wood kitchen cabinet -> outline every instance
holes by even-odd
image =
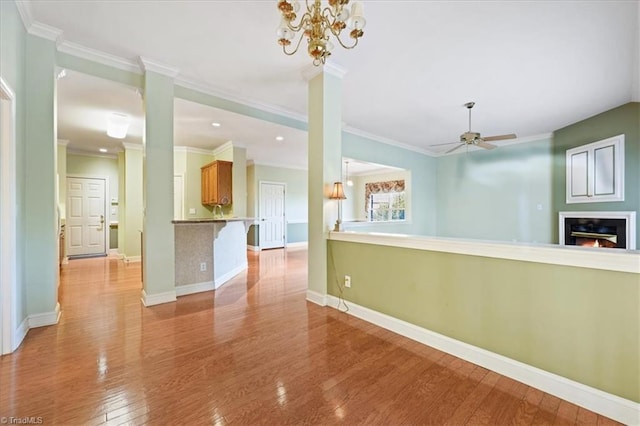
[[[218,160],[201,167],[201,201],[203,205],[224,205],[232,203],[232,162]]]
[[[620,135],[574,148],[566,151],[566,204],[576,203],[624,201],[624,135]]]

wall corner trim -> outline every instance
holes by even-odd
[[[141,300],[144,306],[147,307],[168,303],[175,302],[176,300],[176,292],[175,290],[167,292],[159,293],[150,295],[145,292],[145,290],[142,290]]]
[[[307,290],[306,296],[306,300],[310,302],[314,303],[320,306],[327,306],[327,295],[324,295],[311,290]]]
[[[202,292],[211,291],[215,289],[213,281],[208,281],[204,282],[197,283],[184,285],[177,285],[175,292],[178,297]]]
[[[625,424],[640,424],[640,404],[540,369],[426,329],[356,304],[348,300],[349,308],[348,314],[356,317],[431,347],[473,363],[558,397]],[[329,294],[326,298],[330,307],[337,309],[340,300],[336,297]],[[309,300],[309,290],[306,298]]]
[[[28,315],[28,327],[29,329],[57,324],[61,315],[60,305],[58,302],[54,310],[55,311],[36,314]]]
[[[159,74],[164,75],[168,77],[173,78],[177,77],[179,73],[179,69],[170,66],[150,59],[139,56],[138,61],[139,59],[140,68],[145,72],[153,72]]]

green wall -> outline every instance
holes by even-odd
[[[28,297],[25,279],[25,271],[26,245],[27,235],[25,229],[26,224],[25,201],[26,176],[25,172],[26,154],[25,148],[26,144],[25,125],[26,120],[25,71],[26,41],[26,33],[14,1],[0,1],[0,75],[13,91],[16,97],[16,121],[15,126],[16,148],[16,206],[17,210],[16,225],[17,250],[16,255],[17,270],[16,275],[16,303],[14,315],[16,326],[22,323],[28,315],[27,304]]]
[[[203,154],[191,152],[186,152],[186,168],[184,184],[185,191],[184,192],[185,198],[184,202],[186,209],[185,219],[190,218],[200,218],[213,217],[212,208],[202,205],[201,200],[201,167],[215,160],[214,154]],[[194,215],[189,214],[189,209],[195,208],[196,212]]]
[[[440,157],[437,162],[437,180],[438,236],[491,240],[548,243],[552,242],[551,225],[554,219],[551,203],[553,185],[551,172],[552,158],[552,142],[550,138],[531,142],[501,147],[490,151],[481,150]]]
[[[402,224],[384,224],[377,225],[377,231],[423,235],[436,235],[437,229],[438,208],[437,203],[437,158],[374,141],[360,136],[342,132],[342,156],[357,160],[400,168],[410,172],[412,185],[414,189],[411,194],[413,220]]]
[[[562,211],[636,211],[637,217],[636,221],[640,219],[640,103],[632,102],[597,115],[558,130],[554,131],[553,168],[553,210],[555,219],[553,223],[553,239],[557,244],[558,238],[558,231],[557,212]],[[625,200],[621,202],[587,203],[566,204],[566,171],[565,154],[568,149],[608,138],[620,134],[625,134]],[[636,226],[637,235],[635,240],[640,242],[640,226]]]
[[[347,242],[329,241],[328,292],[336,297],[340,294],[336,283],[346,274],[351,275],[352,287],[343,289],[344,298],[357,304],[444,335],[633,401],[639,402],[640,352],[640,287],[637,274],[544,264]]]

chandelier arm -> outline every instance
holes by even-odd
[[[344,44],[340,37],[340,34],[335,32],[332,29],[331,31],[332,33],[335,37],[341,46],[346,49],[352,49],[356,47],[358,43],[359,39],[360,38],[356,38],[353,40],[355,40],[354,44],[350,46]]]
[[[287,26],[293,31],[297,33],[298,32],[303,29],[304,24],[311,19],[311,16],[309,12],[306,12],[301,16],[300,21],[297,26],[291,23],[293,22],[287,22]]]
[[[287,52],[286,48],[287,47],[283,45],[283,51],[286,55],[291,56],[295,54],[298,50],[302,41],[303,37],[303,33],[302,35],[301,33],[297,44],[294,50],[290,52]]]

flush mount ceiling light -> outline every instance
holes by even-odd
[[[305,1],[306,8],[298,23],[294,23],[301,5],[298,0],[277,0],[277,4],[282,16],[282,20],[277,32],[278,41],[286,55],[294,55],[298,50],[303,38],[307,38],[309,55],[313,58],[313,64],[317,66],[324,63],[334,47],[330,39],[332,35],[344,49],[352,49],[357,45],[359,40],[363,35],[363,29],[366,23],[363,14],[363,4],[358,1],[354,2],[350,12],[347,6],[350,0],[328,0],[328,5],[323,5],[321,0],[314,0],[311,5],[309,0]],[[341,38],[342,31],[348,26],[350,30],[349,34],[354,43],[347,45]],[[292,51],[287,51],[287,47],[291,45],[291,40],[295,37],[297,32],[299,37],[295,47]]]
[[[275,137],[276,141],[283,141],[284,139],[284,137],[282,136],[277,136]]]
[[[349,178],[349,168],[348,170],[349,161],[346,161],[346,181],[347,186],[352,186],[354,185],[353,181]]]
[[[107,153],[107,149],[103,148],[101,148],[98,150],[102,153]]]
[[[124,114],[118,113],[113,113],[108,117],[107,128],[107,135],[113,138],[120,139],[125,138],[130,124],[130,117]]]
[[[214,127],[220,127],[221,125],[221,124],[217,122],[213,122],[210,124]]]

